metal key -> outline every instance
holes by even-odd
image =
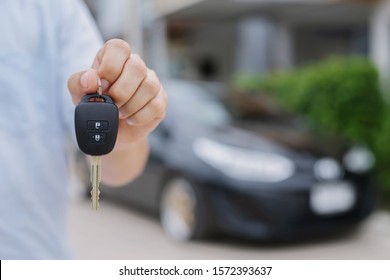
[[[100,79],[98,79],[98,92],[95,94],[88,94],[84,96],[76,107],[75,112],[75,121],[76,137],[80,150],[86,154],[91,155],[91,176],[92,192],[91,190],[92,205],[93,209],[97,210],[99,206],[99,197],[100,193],[99,186],[101,179],[101,156],[110,153],[115,145],[118,128],[118,109],[109,96],[102,94],[102,91]]]
[[[91,163],[90,178],[92,186],[91,194],[92,204],[92,208],[96,210],[97,210],[99,206],[99,202],[100,192],[99,187],[101,179],[101,157],[99,156],[91,156]]]

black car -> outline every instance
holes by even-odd
[[[173,80],[163,83],[170,99],[166,118],[150,136],[151,154],[145,172],[134,183],[119,189],[104,189],[102,193],[158,213],[165,232],[174,239],[185,240],[204,237],[213,233],[223,233],[248,239],[265,240],[275,240],[334,232],[356,224],[367,216],[374,209],[375,193],[369,174],[374,159],[368,150],[360,146],[349,146],[336,138],[313,133],[298,119],[277,115],[254,119],[235,119],[215,95],[207,91],[207,87],[184,81]]]

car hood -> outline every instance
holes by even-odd
[[[225,126],[223,127],[213,127],[213,139],[232,145],[247,148],[269,151],[280,152],[287,151],[285,147],[279,143],[267,138],[262,135],[256,135],[256,134],[239,127]]]
[[[235,128],[231,129],[239,129],[258,136],[259,137],[266,139],[271,142],[294,151],[299,152],[309,153],[317,157],[331,157],[341,159],[343,154],[345,153],[348,147],[346,141],[344,141],[339,137],[333,135],[322,133],[318,133],[306,131],[289,126],[283,125],[274,125],[266,123],[256,122],[258,123],[246,122],[240,122],[235,124]]]
[[[181,139],[188,139],[183,143],[191,143],[194,138],[204,137],[227,144],[244,148],[277,153],[287,155],[299,154],[312,157],[331,157],[340,160],[348,149],[346,142],[335,136],[322,133],[317,133],[300,130],[294,127],[257,122],[243,122],[243,121],[218,125],[206,125],[201,123],[188,120],[178,122]]]

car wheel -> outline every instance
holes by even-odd
[[[187,180],[181,177],[176,177],[167,181],[163,189],[160,202],[160,218],[163,229],[169,237],[177,241],[187,241],[193,239],[199,239],[205,237],[207,230],[204,212],[205,210],[202,202],[200,190],[194,185]]]

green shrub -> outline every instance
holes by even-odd
[[[333,58],[295,70],[283,73],[277,73],[261,78],[242,76],[236,80],[236,85],[242,89],[254,91],[265,91],[275,95],[284,106],[290,110],[305,115],[320,127],[336,132],[349,140],[363,142],[373,147],[373,138],[381,123],[383,104],[378,84],[378,73],[372,64],[365,58],[356,57],[352,58]]]
[[[374,147],[373,147],[377,162],[376,167],[380,182],[382,183],[384,194],[386,196],[386,200],[390,201],[390,174],[389,170],[390,166],[390,105],[387,105],[384,111],[382,120],[381,125],[376,134],[376,138],[374,142]]]
[[[326,60],[286,72],[278,73],[273,73],[265,77],[238,76],[235,80],[235,86],[241,90],[251,91],[253,95],[259,92],[273,94],[279,101],[283,105],[290,111],[305,115],[319,129],[327,130],[338,134],[349,141],[367,145],[375,154],[377,161],[377,169],[379,177],[390,195],[390,173],[385,169],[390,168],[390,107],[385,109],[385,103],[379,90],[378,73],[376,69],[368,59],[360,57],[339,58],[335,57]]]

